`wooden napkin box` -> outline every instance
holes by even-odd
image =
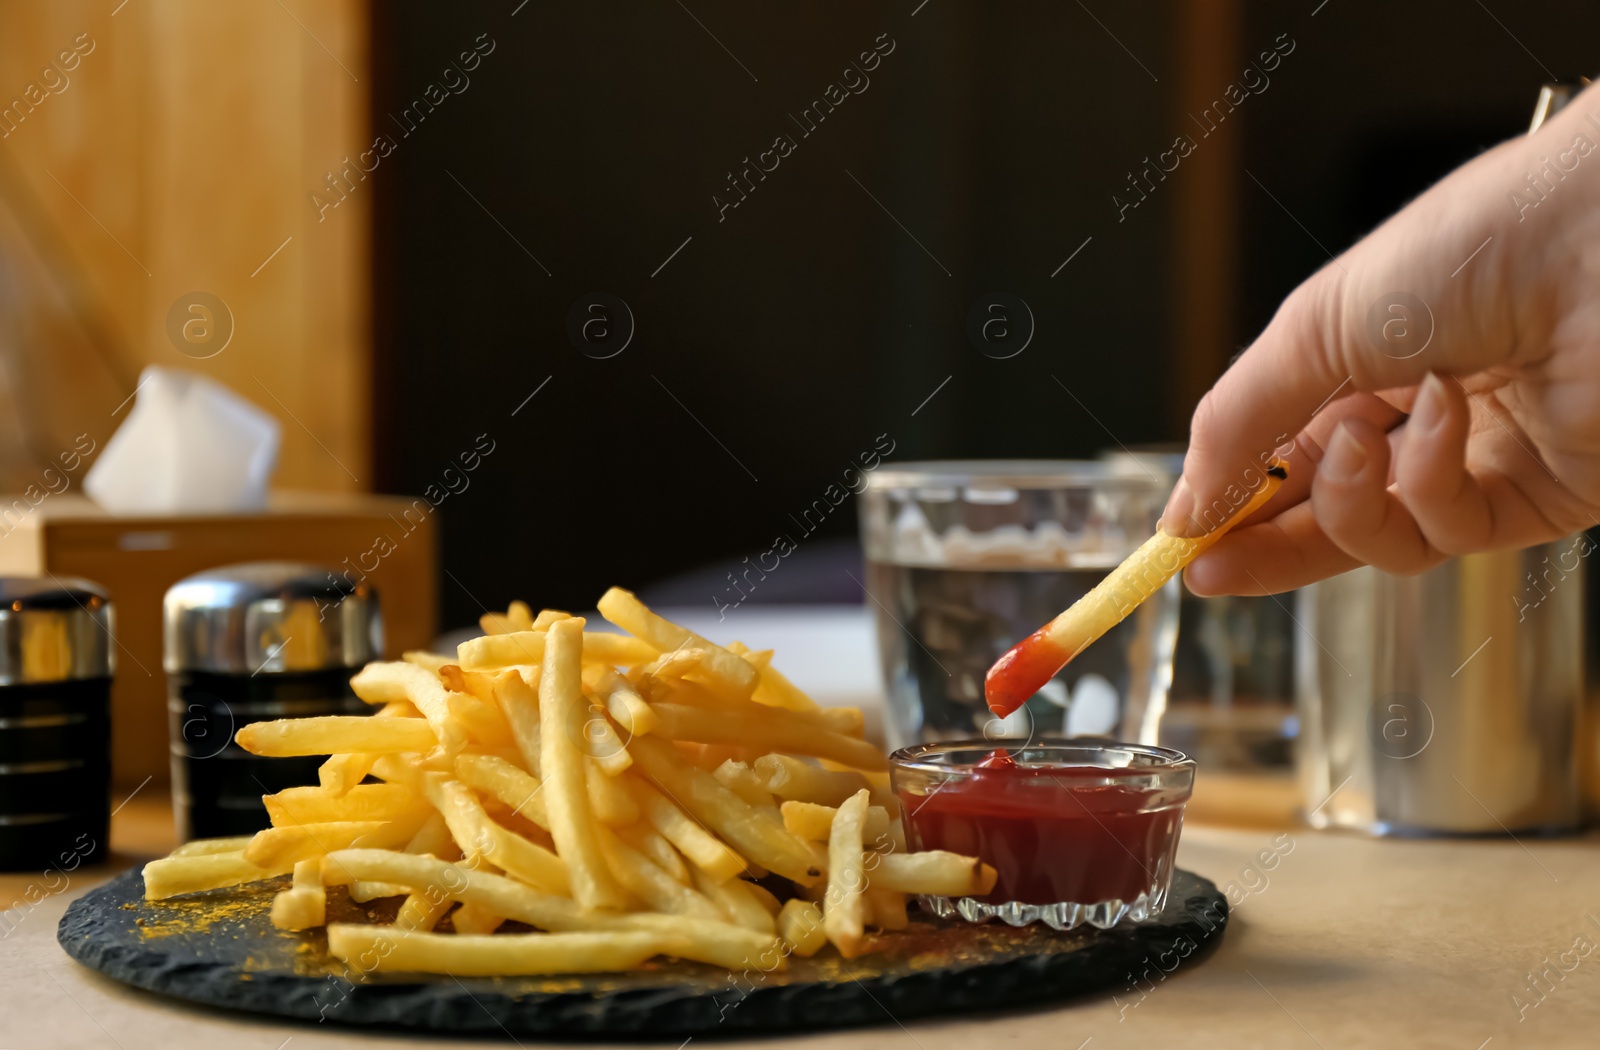
[[[437,533],[434,511],[425,500],[360,494],[274,492],[266,510],[257,513],[127,517],[109,514],[84,496],[47,494],[35,504],[22,497],[0,496],[0,575],[82,577],[104,586],[114,601],[118,641],[112,696],[113,784],[125,794],[151,778],[151,788],[169,781],[166,680],[162,665],[162,599],[169,585],[193,573],[231,563],[272,559],[311,563],[360,581],[363,576],[377,589],[384,623],[386,655],[396,657],[404,650],[429,647],[436,635]]]

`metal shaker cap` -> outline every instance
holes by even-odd
[[[106,592],[93,582],[71,577],[0,577],[0,687],[107,677],[114,673],[114,610]]]
[[[248,675],[290,673],[357,667],[380,657],[384,643],[377,591],[365,582],[355,583],[325,567],[287,562],[257,562],[220,567],[182,579],[167,590],[164,600],[164,666],[167,672],[197,671]]]

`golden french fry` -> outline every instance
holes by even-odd
[[[636,765],[658,788],[740,852],[747,860],[806,886],[817,882],[820,876],[805,845],[776,822],[766,818],[707,773],[687,763],[670,743],[650,735],[632,741]]]
[[[434,810],[404,847],[404,852],[431,854],[442,859],[454,859],[460,855],[459,849],[456,845],[442,814]]]
[[[269,915],[272,926],[281,929],[295,931],[321,926],[325,923],[326,907],[326,894],[320,878],[320,859],[308,859],[295,863],[291,888],[276,894]]]
[[[470,789],[459,780],[442,773],[427,773],[423,777],[425,795],[443,817],[455,841],[463,850],[467,863],[476,865],[488,858],[507,873],[532,885],[550,892],[564,894],[571,888],[566,864],[556,855],[493,821]]]
[[[413,664],[431,672],[437,673],[441,667],[455,662],[454,656],[418,650],[411,650],[402,654],[402,660],[407,663]]]
[[[865,891],[870,924],[881,930],[903,930],[909,926],[905,894],[875,886],[869,886]]]
[[[976,858],[944,851],[933,850],[913,853],[893,853],[872,856],[865,861],[869,868],[872,885],[882,889],[906,893],[946,896],[979,896],[989,893],[993,888],[997,877],[995,869]]]
[[[734,877],[745,870],[745,861],[681,808],[662,794],[653,784],[639,778],[629,778],[628,784],[640,806],[645,820],[694,865],[719,882]]]
[[[761,780],[746,763],[730,759],[725,761],[714,770],[713,774],[719,781],[752,806],[759,810],[769,810],[776,806],[772,794]]]
[[[387,753],[428,751],[438,743],[433,731],[423,720],[361,716],[316,716],[250,723],[238,729],[234,739],[241,747],[252,754],[275,757],[329,755],[357,752]]]
[[[543,893],[507,877],[461,867],[428,857],[382,850],[356,849],[329,854],[322,864],[325,884],[345,884],[356,879],[373,879],[407,884],[425,893],[443,894],[453,900],[479,905],[488,911],[545,930],[560,932],[579,930],[629,930],[653,932],[668,938],[667,954],[737,970],[758,965],[768,971],[785,969],[774,938],[723,922],[656,914],[623,914],[585,910],[571,899]]]
[[[335,797],[340,797],[362,781],[369,774],[377,754],[369,752],[331,755],[318,769],[319,786]],[[386,703],[373,717],[404,717],[421,718],[419,714],[410,702],[402,699]]]
[[[754,763],[754,770],[767,790],[783,799],[835,807],[869,784],[859,773],[827,770],[788,756],[774,754],[761,757]]]
[[[661,933],[634,931],[517,934],[498,936],[458,933],[453,935],[400,930],[376,926],[334,924],[327,929],[330,955],[375,972],[446,973],[456,977],[593,973],[636,968],[653,956],[670,952],[674,938]]]
[[[863,830],[869,802],[869,791],[862,789],[839,807],[835,815],[828,844],[828,885],[823,907],[824,927],[827,937],[845,958],[853,958],[860,953],[864,936],[866,875],[863,865]]]
[[[784,801],[781,807],[782,818],[787,829],[805,841],[828,842],[837,808],[808,802]],[[889,848],[892,841],[889,816],[885,810],[877,806],[869,806],[863,828],[864,843],[868,849]]]
[[[540,671],[540,678],[531,679],[515,670],[503,672],[494,679],[494,692],[508,721],[518,749],[528,770],[536,776],[541,776],[541,719],[538,695],[542,669],[535,669]]]
[[[792,953],[804,957],[812,956],[827,943],[822,912],[814,902],[798,899],[791,899],[783,904],[777,918],[777,927],[779,936]]]
[[[240,885],[281,875],[292,870],[294,861],[280,862],[265,868],[247,861],[242,851],[166,857],[147,863],[142,870],[146,900],[156,900],[184,894]]]
[[[448,702],[449,694],[436,673],[419,666],[401,661],[386,662],[378,661],[367,664],[350,681],[351,688],[360,698],[372,702],[402,699],[409,701],[420,713],[437,738],[438,745],[448,754],[457,753],[465,744],[465,730],[451,719]]]
[[[639,822],[627,827],[618,828],[614,831],[622,841],[644,855],[679,882],[687,885],[691,883],[689,867],[677,850],[667,839],[647,823]]]
[[[748,893],[754,897],[767,911],[769,915],[776,917],[781,908],[781,903],[771,891],[757,882],[746,881],[742,884],[747,888]]]
[[[720,883],[696,868],[693,882],[700,892],[715,905],[725,920],[740,926],[768,934],[776,933],[777,927],[774,915],[767,909],[763,900],[753,891],[759,888],[741,878],[733,878]]]
[[[721,744],[829,758],[860,769],[887,769],[887,757],[869,742],[830,731],[781,709],[751,705],[749,710],[726,709],[714,710],[678,703],[657,703],[652,705],[660,721],[659,734],[675,739],[711,744]]]
[[[257,833],[243,852],[243,859],[260,868],[288,870],[299,861],[320,856],[333,851],[354,848],[399,848],[409,841],[424,821],[420,815],[413,819],[382,821],[339,821],[270,828]]]
[[[601,699],[610,715],[629,737],[654,731],[658,723],[653,711],[627,680],[612,668],[600,665],[585,667],[584,684]]]
[[[1272,498],[1287,478],[1287,464],[1274,456],[1259,484],[1227,518],[1210,524],[1208,531],[1197,537],[1178,537],[1158,528],[1157,532],[1068,608],[1001,656],[985,674],[985,698],[990,709],[1002,719],[1018,709],[1071,660],[1116,625],[1237,524],[1249,518]]]
[[[462,725],[471,741],[489,748],[514,747],[515,743],[511,728],[505,716],[495,704],[464,691],[451,691],[447,701],[451,718]],[[455,677],[458,681],[463,677],[457,668]],[[441,680],[449,682],[445,675],[441,672]],[[458,687],[451,685],[452,690]]]
[[[168,856],[173,857],[199,856],[241,852],[253,836],[244,835],[221,838],[195,839],[180,845]]]
[[[456,772],[459,779],[473,789],[495,797],[515,812],[545,830],[549,831],[549,820],[542,795],[542,786],[539,780],[506,760],[495,756],[464,753],[456,758]]]
[[[342,821],[388,820],[406,816],[425,804],[406,785],[384,784],[357,784],[341,797],[319,787],[290,787],[275,794],[263,796],[269,819],[274,826]]]
[[[546,630],[550,624],[562,619],[570,618],[571,614],[560,610],[550,609],[542,609],[526,629],[536,631]]]
[[[706,651],[707,659],[704,668],[708,680],[735,697],[748,698],[756,688],[758,676],[756,669],[742,658],[657,615],[628,591],[613,587],[597,602],[598,609],[607,620],[652,646],[661,653],[679,649],[698,648]],[[642,663],[647,661],[621,661],[632,663]]]
[[[610,828],[598,827],[595,831],[611,873],[622,887],[658,912],[719,921],[727,919],[722,912],[701,894],[680,882],[641,853],[625,843]]]
[[[351,900],[360,903],[383,898],[408,895],[409,888],[395,884],[372,881],[359,881],[351,884],[348,891]],[[314,858],[307,861],[301,861],[296,866],[297,870],[301,864],[320,864],[320,859]]]
[[[540,716],[540,766],[546,789],[545,806],[557,852],[567,865],[574,899],[585,909],[620,908],[624,903],[622,890],[611,873],[597,837],[587,789],[585,760],[579,745],[585,706],[581,688],[581,654],[585,642],[582,618],[569,618],[550,625],[538,701]]]
[[[480,636],[461,643],[458,647],[458,663],[465,670],[495,670],[545,662],[545,650],[549,633],[549,628],[543,631],[522,631],[509,634]],[[628,665],[646,662],[656,657],[656,650],[640,639],[604,632],[583,633],[583,659],[606,664]]]
[[[863,738],[865,730],[865,717],[862,708],[854,706],[825,707],[814,713],[815,717],[825,726],[835,732],[858,739]]]
[[[760,659],[761,654],[752,653],[740,646],[747,660],[751,660],[758,668],[759,682],[752,698],[758,702],[800,713],[820,711],[819,705],[775,668],[771,666],[771,653],[767,652],[765,660]]]
[[[504,917],[496,915],[478,906],[470,904],[463,904],[451,914],[451,923],[457,935],[486,935],[491,934],[506,921]]]
[[[431,896],[425,893],[411,893],[402,903],[396,914],[395,928],[401,931],[431,932],[456,903],[447,895],[441,892]]]

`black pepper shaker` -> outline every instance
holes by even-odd
[[[106,593],[96,585],[77,578],[0,577],[0,870],[36,869],[59,865],[76,853],[73,865],[101,861],[108,848],[110,760],[110,692],[114,661],[114,611]]]
[[[164,664],[167,675],[174,806],[180,840],[247,834],[270,825],[261,796],[293,786],[317,783],[322,757],[270,758],[251,755],[233,741],[238,728],[256,721],[319,715],[366,715],[372,710],[349,690],[351,673],[382,654],[383,636],[377,593],[368,585],[321,567],[277,561],[225,566],[180,580],[167,591],[164,601]]]

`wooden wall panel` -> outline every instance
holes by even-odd
[[[189,367],[219,380],[281,419],[284,439],[276,485],[345,491],[370,488],[369,195],[357,194],[321,222],[308,197],[328,171],[367,141],[367,9],[365,0],[126,0],[63,0],[57,3],[7,2],[0,42],[0,104],[23,92],[55,54],[86,33],[93,43],[64,90],[47,98],[0,142],[0,161],[21,188],[10,208],[31,208],[67,264],[51,280],[80,281],[112,344],[115,401],[101,383],[90,395],[59,382],[35,393],[98,422],[101,443],[120,419],[111,413],[147,363]],[[181,353],[167,336],[167,313],[178,296],[207,291],[227,302],[234,319],[233,339],[221,353],[201,361]],[[74,398],[94,398],[93,412]]]

